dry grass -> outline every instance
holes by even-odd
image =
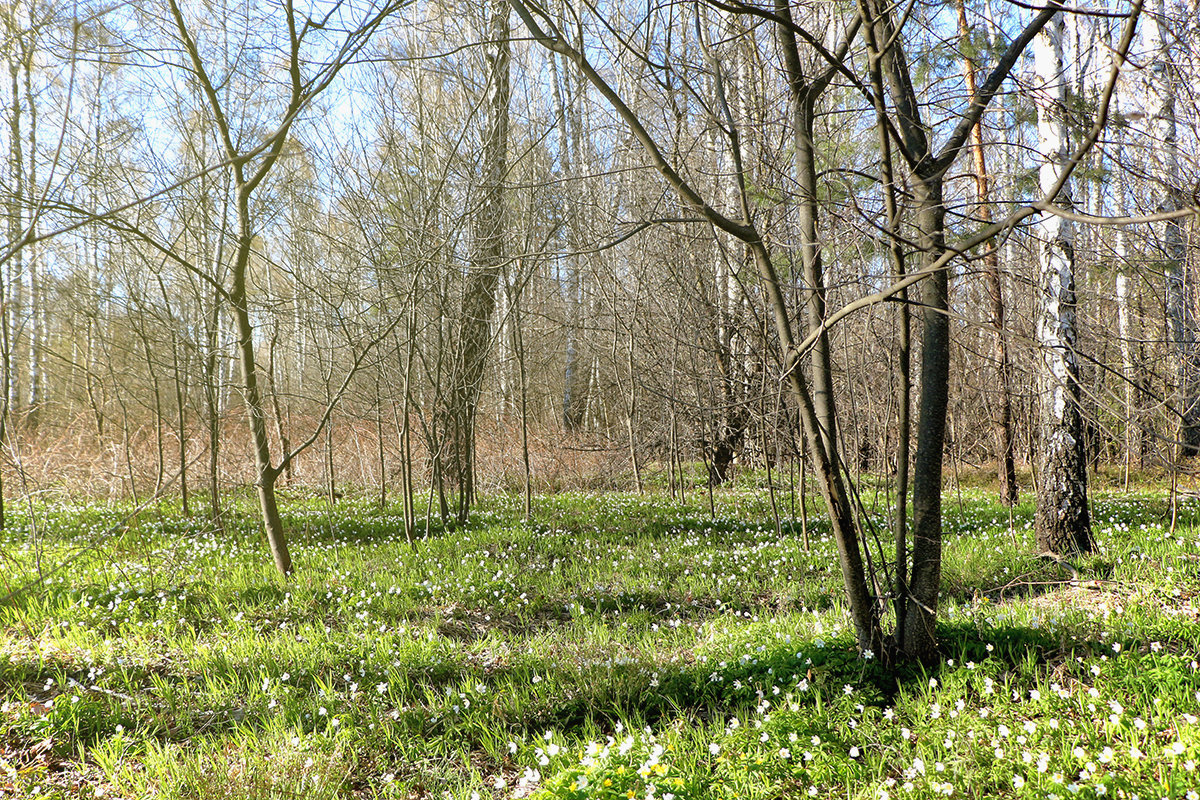
[[[22,430],[14,437],[0,464],[0,471],[9,493],[44,498],[145,499],[158,491],[178,495],[180,471],[178,430],[145,426],[127,432],[111,431],[100,437],[91,418],[79,417],[67,426]],[[329,481],[327,448],[332,447],[335,489],[377,492],[382,478],[392,493],[401,482],[400,452],[393,424],[386,424],[383,431],[384,463],[381,470],[377,432],[373,421],[335,418],[331,443],[324,435],[294,460],[283,485],[295,491],[325,492]],[[529,432],[530,468],[535,491],[550,491],[624,488],[632,483],[627,444],[595,435],[566,434],[561,430],[536,430]],[[477,480],[485,491],[518,491],[524,486],[525,472],[519,425],[481,419],[477,439]],[[254,466],[242,415],[236,412],[222,422],[218,448],[217,479],[223,492],[250,486],[254,479]],[[186,478],[190,492],[204,492],[208,489],[210,458],[207,431],[196,425],[187,431]],[[418,490],[428,486],[430,457],[414,421],[413,457]],[[294,418],[290,438],[294,440],[314,425],[315,420]],[[272,428],[273,451],[277,459],[281,448]]]

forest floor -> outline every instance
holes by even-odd
[[[237,509],[220,533],[166,505],[135,514],[122,505],[46,504],[11,512],[0,542],[0,679],[0,797],[242,798],[611,797],[619,800],[707,798],[1159,797],[1200,799],[1200,502],[1182,502],[1173,527],[1165,491],[1095,493],[1094,518],[1100,554],[1078,564],[1079,580],[1034,554],[1029,502],[1010,512],[982,489],[947,493],[941,664],[894,673],[854,656],[828,527],[814,511],[804,532],[786,516],[778,528],[766,490],[744,485],[675,502],[662,495],[564,494],[538,499],[533,523],[523,521],[518,497],[488,496],[465,527],[404,540],[399,512],[346,498],[336,506],[292,497],[285,503],[297,572],[287,581],[275,574],[249,505]]]

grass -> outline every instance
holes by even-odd
[[[765,491],[737,487],[718,491],[711,517],[706,493],[694,492],[687,506],[659,496],[568,493],[540,499],[535,523],[521,521],[519,498],[494,496],[458,531],[437,530],[408,547],[398,513],[346,500],[333,510],[316,500],[293,503],[287,519],[298,572],[288,581],[275,575],[248,504],[219,533],[165,505],[118,526],[129,510],[117,504],[37,507],[35,519],[16,517],[0,538],[4,591],[38,581],[0,607],[0,797],[329,798],[520,797],[703,798],[1162,797],[1195,799],[1200,780],[1200,609],[1200,507],[1188,500],[1172,533],[1162,492],[1099,495],[1093,510],[1102,553],[1082,565],[1082,580],[1074,584],[1032,555],[1031,506],[1003,510],[985,491],[969,487],[948,494],[941,638],[946,659],[935,669],[891,673],[853,656],[832,544],[821,519],[810,519],[811,552],[790,519],[777,532]]]

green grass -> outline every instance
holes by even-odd
[[[332,511],[318,500],[293,502],[286,517],[298,572],[287,581],[275,575],[249,506],[239,508],[221,532],[166,505],[133,517],[120,505],[59,505],[14,518],[0,538],[0,593],[32,583],[0,608],[0,796],[219,798],[473,797],[752,798],[1112,797],[1187,798],[1200,781],[1200,609],[1200,508],[1188,501],[1172,536],[1163,493],[1099,495],[1093,511],[1102,554],[1083,563],[1081,584],[1069,585],[1055,567],[1032,557],[1031,506],[1004,510],[982,489],[964,487],[946,497],[946,557],[940,633],[946,659],[935,669],[886,673],[878,663],[854,658],[827,524],[813,513],[811,552],[804,551],[798,523],[785,519],[778,533],[765,491],[749,487],[718,490],[710,517],[707,493],[693,492],[686,506],[655,496],[568,493],[540,499],[535,523],[521,521],[519,498],[490,496],[465,527],[405,543],[399,514],[346,500]]]

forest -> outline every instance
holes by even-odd
[[[1200,151],[1200,8],[1195,0],[906,0],[647,0],[319,0],[130,0],[120,3],[13,0],[0,5],[0,217],[0,798],[723,798],[1200,797]]]

